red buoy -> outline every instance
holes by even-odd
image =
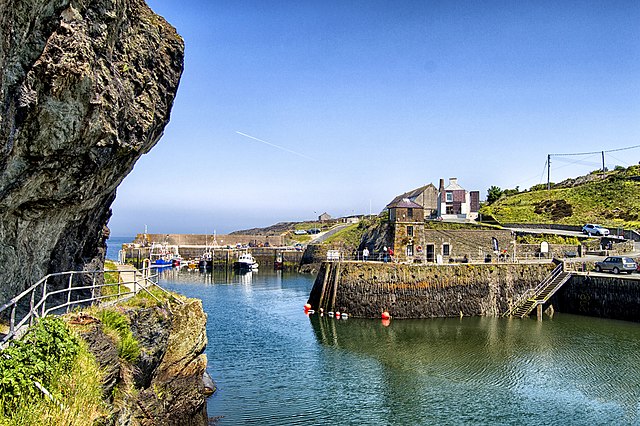
[[[389,320],[391,317],[388,311],[384,311],[381,316],[383,320]]]
[[[305,311],[306,311],[310,310],[312,306],[310,306],[312,305],[308,303],[304,305],[304,307]]]
[[[390,324],[390,320],[388,319],[384,319],[382,320],[382,324],[384,327],[388,327]]]

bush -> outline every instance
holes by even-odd
[[[33,382],[36,381],[46,388],[61,374],[70,370],[79,350],[79,344],[61,319],[53,317],[46,317],[39,320],[26,334],[23,339],[14,342],[7,348],[0,352],[0,410],[5,413],[14,411],[20,401],[37,399],[43,395]]]

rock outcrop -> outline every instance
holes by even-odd
[[[132,364],[118,357],[117,345],[98,320],[87,326],[75,328],[95,356],[103,375],[103,386],[105,397],[111,404],[111,416],[102,423],[108,425],[150,426],[155,425],[184,426],[202,426],[208,423],[206,399],[215,385],[206,374],[207,360],[204,351],[207,343],[206,330],[206,317],[200,300],[188,299],[185,304],[174,303],[151,307],[119,308],[121,312],[128,316],[133,336],[140,346],[140,357]]]
[[[132,169],[136,160],[155,145],[168,121],[183,66],[183,41],[173,28],[162,18],[154,14],[142,0],[0,0],[0,266],[0,300],[5,300],[49,273],[70,270],[94,269],[102,266],[107,223],[117,186]]]

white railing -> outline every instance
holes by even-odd
[[[52,314],[56,315],[70,311],[72,307],[93,305],[105,302],[117,303],[130,298],[143,291],[158,300],[148,289],[153,286],[168,294],[168,292],[158,285],[158,272],[145,263],[145,267],[141,270],[133,269],[127,270],[73,271],[49,274],[15,297],[3,304],[0,308],[0,318],[8,318],[8,331],[1,333],[0,347],[4,346],[7,342],[20,335],[39,317],[44,317]],[[104,283],[104,279],[97,278],[106,274],[113,274],[118,278],[116,283]],[[102,288],[117,287],[117,293],[102,294]]]
[[[523,304],[528,300],[534,297],[544,289],[548,285],[559,275],[564,271],[564,263],[559,263],[535,288],[529,289],[523,293],[513,305],[513,307],[506,312],[502,317],[510,316]]]

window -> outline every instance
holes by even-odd
[[[413,245],[408,245],[406,250],[407,254],[407,256],[413,256],[414,251],[412,250],[414,250]]]
[[[453,206],[446,206],[446,214],[454,214],[454,211]]]
[[[412,237],[414,235],[413,232],[413,226],[407,226],[407,236]]]
[[[413,208],[408,208],[407,210],[407,214],[408,218],[413,218]]]
[[[442,252],[443,256],[449,256],[450,254],[450,246],[447,242],[446,244],[443,244],[442,248]]]
[[[446,202],[453,202],[453,192],[446,192]]]

